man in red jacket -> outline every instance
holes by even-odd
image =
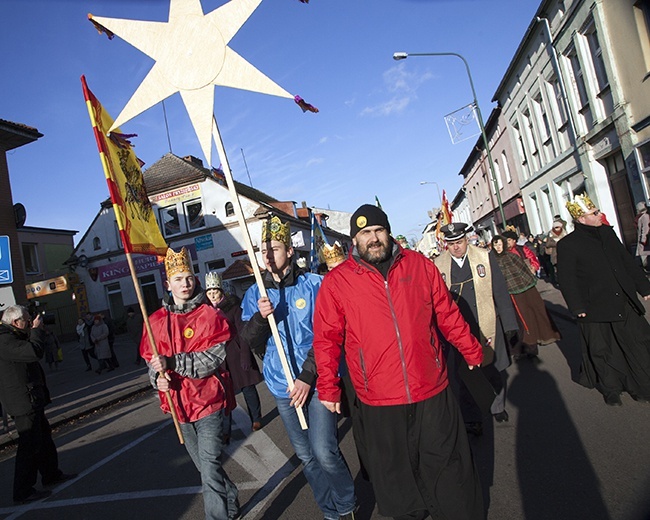
[[[380,208],[364,204],[351,217],[351,231],[354,247],[348,259],[324,278],[316,303],[314,322],[314,348],[318,371],[317,388],[320,400],[331,412],[340,412],[339,363],[344,353],[353,385],[358,395],[362,445],[380,514],[401,520],[426,518],[428,514],[435,518],[478,520],[484,518],[481,488],[458,405],[448,386],[447,372],[438,334],[442,334],[461,352],[471,370],[483,360],[482,349],[453,301],[440,273],[433,263],[417,252],[403,249],[391,238],[388,218]]]

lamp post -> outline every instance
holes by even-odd
[[[467,73],[473,97],[473,103],[476,110],[479,126],[486,151],[494,189],[496,193],[497,201],[502,222],[502,226],[505,230],[506,222],[505,215],[501,198],[494,165],[482,117],[475,90],[474,85],[469,66],[465,58],[461,54],[450,52],[428,53],[417,53],[395,52],[392,58],[398,61],[405,59],[410,56],[454,56],[462,60],[465,66]]]
[[[437,182],[433,181],[420,181],[420,185],[432,184],[436,186],[437,191],[439,200],[439,207],[441,210],[442,206],[442,200],[439,186]]]

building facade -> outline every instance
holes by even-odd
[[[650,136],[645,130],[643,121],[648,118],[648,97],[650,87],[643,83],[649,68],[644,51],[648,46],[646,2],[621,1],[545,0],[541,4],[494,96],[502,111],[516,150],[515,171],[520,178],[522,198],[528,214],[531,230],[535,234],[548,232],[556,215],[571,221],[564,205],[573,195],[585,192],[595,201],[626,246],[633,247],[636,237],[634,223],[634,204],[647,198],[647,181],[642,177],[644,144]],[[639,132],[630,131],[636,123]],[[630,52],[634,59],[629,61]]]
[[[252,268],[246,250],[244,237],[238,223],[225,179],[220,171],[204,168],[201,160],[191,156],[183,158],[168,153],[143,173],[146,189],[164,238],[170,247],[177,251],[186,246],[191,256],[194,270],[201,284],[207,271],[217,271],[221,273],[228,291],[241,295],[254,281]],[[86,292],[90,312],[105,312],[119,323],[129,306],[137,306],[138,302],[130,271],[121,243],[115,218],[110,201],[106,201],[77,246],[72,263]],[[290,222],[294,249],[309,264],[311,237],[310,208],[297,208],[295,202],[279,201],[262,192],[240,183],[236,183],[242,209],[252,241],[257,252],[254,261],[263,267],[263,260],[259,252],[262,224],[271,214],[276,214],[284,221]],[[165,276],[163,263],[156,256],[133,255],[137,279],[143,295],[147,312],[151,313],[159,307],[163,296]],[[327,227],[327,215],[318,214],[327,240],[339,240],[347,248],[350,244],[350,238]]]

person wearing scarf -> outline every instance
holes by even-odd
[[[548,312],[536,287],[537,280],[522,257],[514,253],[506,251],[506,239],[498,235],[492,238],[492,253],[496,256],[497,262],[504,276],[520,322],[522,342],[512,347],[512,353],[515,360],[526,357],[530,358],[538,356],[538,345],[547,345],[561,339],[559,331]]]

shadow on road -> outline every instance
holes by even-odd
[[[525,520],[550,520],[574,518],[588,518],[592,520],[609,520],[610,516],[601,494],[600,483],[589,460],[576,428],[571,419],[554,378],[535,361],[526,360],[518,363],[518,372],[510,384],[509,399],[519,409],[516,433],[516,456],[517,472]]]

